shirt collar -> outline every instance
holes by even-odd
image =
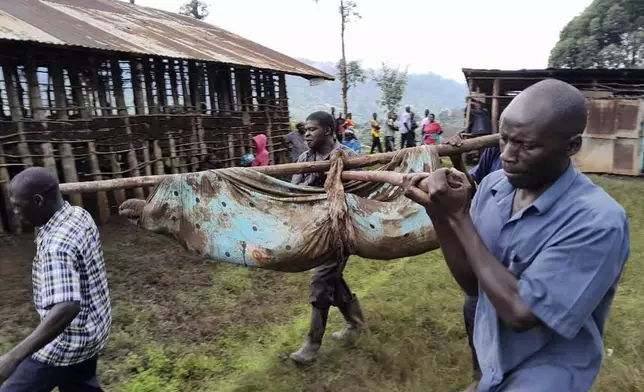
[[[579,172],[571,162],[565,172],[542,194],[532,203],[531,207],[537,210],[537,214],[542,214],[548,211],[570,187],[578,176]],[[515,189],[509,182],[506,176],[503,176],[498,182],[491,187],[491,191],[494,197],[499,200],[513,193]]]
[[[36,244],[40,244],[45,235],[54,227],[64,220],[70,215],[71,211],[71,205],[65,200],[62,206],[47,222],[47,223],[37,230],[37,234],[35,240]]]

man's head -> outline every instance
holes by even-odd
[[[474,109],[479,110],[483,107],[482,106],[481,102],[477,101],[478,100],[474,100],[472,101],[473,107]]]
[[[376,120],[377,120],[377,113],[374,112],[372,115],[373,119]]]
[[[299,133],[304,134],[305,130],[305,122],[304,122],[301,121],[296,124],[296,128]]]
[[[45,168],[39,167],[33,167],[24,170],[14,177],[9,186],[10,200],[16,213],[20,215],[22,219],[35,226],[42,226],[61,208],[63,201],[59,188],[59,182],[55,175]]]
[[[515,97],[501,115],[500,130],[501,139],[500,143],[502,166],[510,183],[516,188],[531,189],[538,189],[548,185],[555,181],[569,165],[571,156],[578,152],[581,146],[581,135],[586,127],[587,113],[585,97],[578,89],[564,82],[553,79],[548,79],[530,86]]]
[[[335,122],[332,115],[324,111],[319,111],[311,113],[307,118],[305,128],[306,129],[305,136],[305,140],[308,146],[311,150],[316,151],[325,146],[333,143],[334,135],[334,126]]]
[[[429,109],[426,109],[424,113],[426,118],[427,117],[428,117],[430,113]]]
[[[347,118],[348,119],[352,119],[352,113],[347,113],[346,119]]]
[[[411,111],[411,105],[410,107],[409,105],[405,107],[405,111],[408,113],[412,112]]]
[[[435,116],[432,112],[432,114],[429,114],[429,120],[430,122],[434,122],[435,120]]]

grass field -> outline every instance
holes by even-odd
[[[354,346],[346,346],[326,338],[319,363],[304,369],[297,368],[287,360],[288,354],[299,347],[308,326],[309,307],[307,303],[309,273],[290,274],[244,269],[228,265],[209,265],[187,254],[172,241],[121,224],[110,224],[102,230],[114,307],[114,324],[109,347],[99,363],[101,380],[107,391],[139,392],[326,391],[458,391],[470,382],[470,360],[462,319],[463,294],[452,280],[439,251],[390,263],[351,258],[345,277],[360,298],[368,323],[366,331]],[[594,390],[608,392],[644,391],[644,290],[644,181],[603,177],[592,177],[627,209],[630,221],[632,245],[630,258],[611,312],[605,342],[613,354],[607,357]],[[22,238],[1,246],[0,261],[2,284],[0,288],[0,353],[27,333],[37,320],[30,301],[30,240]],[[343,326],[339,311],[332,310],[328,333]]]

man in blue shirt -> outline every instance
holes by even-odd
[[[570,157],[579,151],[587,115],[585,98],[579,90],[563,82],[550,79],[533,85],[518,95],[503,113],[500,125],[502,171],[497,171],[485,177],[471,202],[472,189],[464,174],[453,169],[441,169],[430,174],[426,189],[411,186],[406,195],[424,206],[431,218],[452,275],[468,295],[479,297],[476,313],[474,342],[482,372],[477,391],[514,392],[589,391],[603,361],[603,334],[606,320],[625,263],[629,255],[629,229],[625,211],[618,203],[573,166]]]

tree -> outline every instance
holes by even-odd
[[[348,91],[352,84],[352,82],[354,87],[358,82],[363,83],[366,81],[365,73],[361,68],[359,63],[355,61],[348,63],[346,59],[345,36],[346,28],[349,23],[356,19],[361,19],[361,15],[357,11],[357,4],[352,0],[340,0],[339,11],[341,18],[341,43],[342,57],[337,67],[339,71],[339,77],[342,85],[341,90],[345,115],[348,111]],[[355,75],[361,76],[356,79]],[[353,75],[349,74],[353,71]],[[319,1],[315,0],[316,4]]]
[[[202,20],[206,18],[209,14],[209,6],[204,2],[200,0],[190,0],[189,2],[181,6],[179,12],[182,15],[195,18],[195,19]]]
[[[342,82],[342,95],[345,114],[348,113],[348,92],[351,87],[355,87],[360,83],[365,83],[367,80],[367,72],[362,67],[359,61],[348,61],[345,67],[342,59],[336,64],[336,68],[338,71],[338,76]]]
[[[550,53],[549,66],[561,68],[637,68],[644,67],[644,11],[644,0],[595,0],[582,13],[571,20],[560,33],[560,39]]]
[[[378,99],[378,104],[386,109],[388,113],[396,112],[402,100],[407,84],[407,68],[403,71],[389,67],[386,63],[383,62],[379,71],[373,75],[373,79],[381,90],[381,98]]]

